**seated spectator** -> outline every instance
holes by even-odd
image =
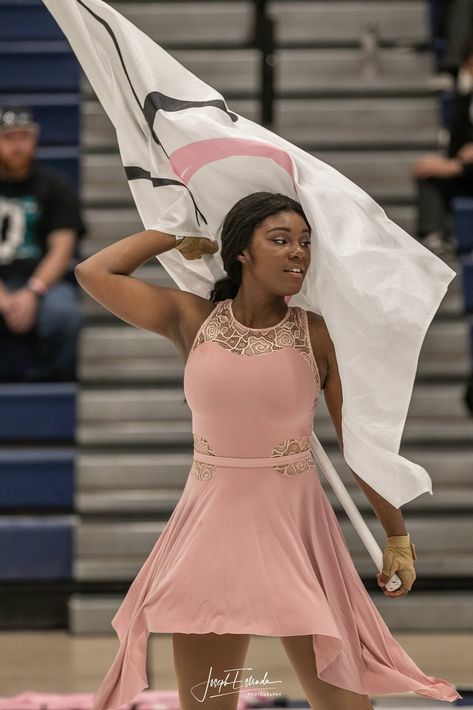
[[[33,333],[34,353],[33,364],[20,374],[20,381],[68,381],[76,379],[76,345],[79,332],[84,322],[84,316],[80,308],[77,289],[72,280],[65,279],[74,254],[77,241],[86,231],[80,212],[77,198],[72,186],[57,173],[42,166],[36,160],[37,137],[41,127],[33,121],[29,109],[21,107],[0,107],[0,346],[13,335]],[[0,365],[1,381],[10,381],[6,365],[7,359],[4,347]]]
[[[471,415],[473,415],[473,369],[469,375],[463,397],[463,400]]]
[[[440,70],[448,74],[456,80],[462,60],[462,49],[464,45],[468,40],[468,36],[473,28],[473,0],[438,0],[437,4],[436,21],[434,29],[434,38],[443,38],[445,43],[445,50],[442,57]]]
[[[461,69],[462,85],[457,84],[454,100],[453,116],[449,129],[449,140],[446,157],[436,153],[423,155],[414,164],[412,172],[416,180],[418,195],[417,237],[427,247],[439,256],[454,252],[451,223],[451,199],[457,196],[473,196],[473,120],[472,116],[473,82],[473,35],[470,35],[463,49]],[[472,83],[466,82],[466,77],[470,77]]]

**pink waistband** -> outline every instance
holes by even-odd
[[[287,463],[302,460],[311,455],[311,449],[307,449],[296,453],[278,456],[253,458],[240,458],[224,457],[212,455],[207,455],[194,450],[193,457],[195,460],[220,466],[235,467],[270,467],[280,463]]]

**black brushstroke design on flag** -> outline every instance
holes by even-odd
[[[156,134],[153,126],[156,113],[159,109],[170,111],[175,111],[191,107],[214,106],[221,109],[228,114],[233,122],[238,119],[237,115],[228,111],[223,101],[219,100],[206,102],[196,101],[188,101],[171,98],[157,91],[150,92],[145,99],[145,105],[143,109],[135,91],[124,61],[119,44],[109,24],[102,18],[85,5],[81,0],[76,1],[106,29],[114,44],[122,66],[134,97],[151,131],[153,138],[162,149],[169,160],[169,156],[160,140]],[[152,178],[149,172],[143,169],[132,166],[124,166],[127,179],[150,179],[154,187],[158,187],[173,184],[181,186],[188,191],[194,205],[197,223],[200,224],[199,216],[207,224],[206,218],[197,206],[195,199],[187,185],[177,180]],[[128,178],[129,174],[133,176]]]
[[[154,187],[166,186],[173,185],[182,186],[188,189],[186,185],[179,181],[169,178],[160,178],[151,176],[150,172],[138,166],[124,166],[127,180],[146,179],[150,181]],[[207,225],[204,215],[201,213],[196,204],[193,195],[189,189],[189,194],[193,202],[197,218],[200,213],[204,221]]]

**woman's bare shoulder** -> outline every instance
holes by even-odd
[[[328,334],[328,330],[324,318],[320,315],[314,312],[306,309],[308,320],[309,328],[311,332],[320,336]]]
[[[184,358],[186,362],[190,348],[200,327],[216,306],[217,303],[193,293],[181,291],[181,317],[180,340],[177,344]]]

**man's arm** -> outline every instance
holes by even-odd
[[[448,128],[449,132],[449,141],[447,149],[447,157],[452,158],[456,157],[460,148],[466,143],[466,133],[468,129],[469,120],[468,115],[470,103],[470,95],[466,95],[457,93],[454,100],[452,115]]]
[[[48,198],[45,207],[45,220],[44,253],[42,258],[30,278],[40,280],[47,288],[64,277],[74,255],[75,245],[87,231],[82,218],[78,197],[75,190],[67,180],[52,173],[48,175],[47,181],[48,187]]]
[[[467,141],[468,129],[470,121],[469,116],[470,105],[472,98],[470,94],[457,94],[455,99],[452,118],[449,127],[449,143],[447,149],[447,156],[449,168],[449,176],[454,177],[461,177],[469,181],[473,181],[473,163],[469,161],[463,161],[458,155],[460,149],[464,146]]]
[[[47,237],[47,249],[46,253],[36,267],[30,278],[38,278],[43,284],[42,289],[46,290],[57,281],[61,279],[67,270],[73,256],[76,239],[76,230],[67,228],[54,230]],[[11,293],[8,289],[0,278],[0,306],[3,301],[3,297]]]

